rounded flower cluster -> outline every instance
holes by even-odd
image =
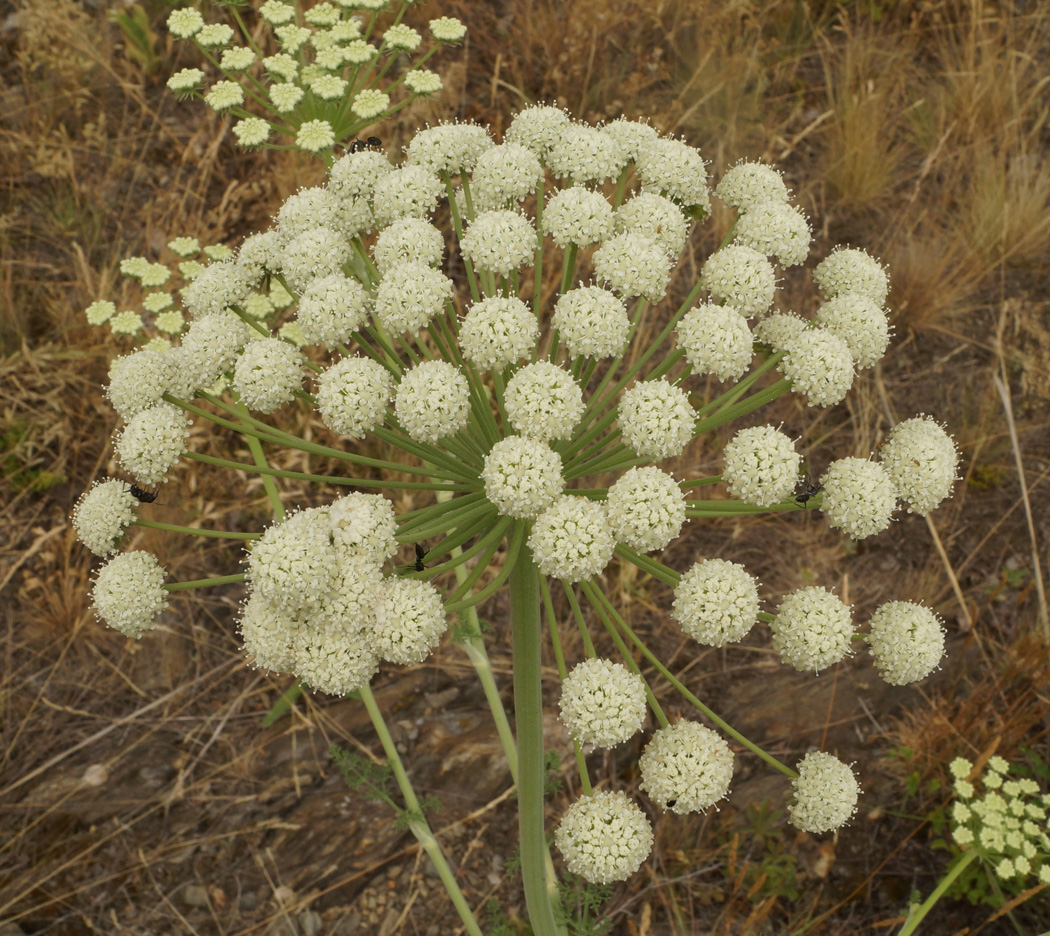
[[[410,261],[402,261],[393,266],[385,273],[377,291],[374,310],[376,318],[385,329],[393,334],[414,333],[427,325],[432,318],[443,310],[446,302],[451,301],[454,291],[454,283],[439,270],[434,269],[425,263]]]
[[[97,573],[92,592],[92,599],[97,616],[109,626],[135,640],[154,626],[156,619],[168,606],[167,592],[163,587],[165,572],[154,555],[143,551],[133,551],[115,555]]]
[[[290,613],[317,609],[324,601],[338,570],[338,557],[331,545],[331,533],[328,508],[311,508],[291,514],[284,521],[270,525],[252,546],[248,574],[253,591],[275,607]]]
[[[368,150],[356,153],[347,154],[335,162],[329,174],[328,189],[345,205],[371,198],[380,178],[396,170],[384,153]]]
[[[715,193],[726,205],[746,211],[768,202],[786,203],[790,197],[780,172],[774,168],[761,163],[744,161],[736,164],[727,171],[715,189]]]
[[[576,740],[601,747],[610,748],[627,740],[640,730],[646,714],[646,696],[644,679],[621,664],[604,659],[590,658],[573,667],[561,685],[560,716]]]
[[[930,609],[915,603],[903,601],[890,601],[880,606],[871,618],[868,644],[882,679],[891,685],[906,685],[924,678],[936,668],[944,653],[944,631],[939,618]]]
[[[642,192],[627,201],[616,210],[615,216],[616,230],[620,232],[628,231],[643,235],[661,247],[668,256],[677,260],[684,248],[688,234],[688,221],[675,203],[655,193]]]
[[[873,367],[884,355],[889,344],[890,328],[886,312],[867,296],[855,293],[843,293],[821,305],[814,318],[815,323],[845,340],[859,370]]]
[[[630,322],[624,301],[609,291],[593,285],[570,290],[562,295],[557,301],[552,321],[568,351],[573,356],[580,355],[599,358],[614,357],[622,353],[626,345],[630,328]]]
[[[678,484],[671,475],[653,466],[631,468],[620,477],[609,490],[606,504],[607,516],[616,540],[642,552],[664,549],[680,532],[685,520],[686,510],[685,497]]]
[[[479,157],[471,177],[471,193],[476,211],[484,211],[507,208],[509,204],[519,203],[538,189],[544,178],[543,169],[537,156],[523,145],[505,141],[502,145],[489,149]]]
[[[515,297],[505,298],[497,296],[474,303],[461,323],[459,337],[462,350],[465,356],[481,369],[500,370],[528,355],[536,345],[539,335],[536,317],[525,303]]]
[[[232,128],[234,134],[240,146],[248,149],[260,146],[269,139],[270,129],[268,122],[260,118],[250,117],[238,121]],[[254,55],[250,50],[246,50],[253,59]]]
[[[251,285],[250,273],[234,261],[209,264],[187,287],[183,295],[186,307],[195,318],[200,318],[211,314],[224,312],[228,307],[240,304],[248,295]]]
[[[344,263],[349,259],[352,251],[348,241],[337,231],[329,227],[319,226],[302,233],[289,242],[284,248],[281,260],[282,272],[292,289],[302,293],[313,280],[340,272]]]
[[[754,335],[755,340],[769,345],[773,351],[778,351],[783,349],[809,327],[809,323],[796,314],[790,313],[773,313],[760,321],[755,328]]]
[[[519,436],[509,436],[495,444],[485,458],[481,477],[485,484],[485,494],[501,514],[519,519],[535,517],[552,504],[564,488],[560,456],[544,442]]]
[[[889,473],[878,463],[858,458],[846,458],[832,462],[821,479],[823,490],[822,508],[831,527],[841,529],[852,539],[859,540],[883,531],[889,526],[897,501],[896,491]]]
[[[432,224],[424,220],[415,218],[403,218],[394,222],[380,234],[373,249],[373,254],[377,268],[385,274],[394,266],[407,261],[433,266],[440,263],[444,253],[445,243],[441,231]]]
[[[612,233],[614,226],[613,209],[603,194],[578,186],[574,186],[557,192],[544,208],[542,220],[542,232],[550,235],[558,246],[564,248],[570,243],[583,246],[602,241]]]
[[[356,279],[352,279],[339,272],[312,281],[301,296],[296,320],[307,344],[320,345],[330,350],[345,342],[364,325],[367,317],[368,294]]]
[[[122,464],[142,486],[152,488],[161,483],[185,449],[189,432],[190,420],[183,410],[164,401],[135,416],[117,436],[115,447]]]
[[[557,177],[570,179],[577,185],[602,182],[617,177],[628,161],[627,154],[615,139],[590,126],[579,124],[566,124],[551,144],[547,157],[547,163]]]
[[[785,355],[778,368],[791,381],[795,389],[806,396],[809,406],[830,406],[842,402],[851,386],[855,375],[854,361],[848,345],[844,339],[823,329],[808,329],[801,332],[796,338],[785,345]]]
[[[554,106],[541,104],[525,108],[517,113],[509,125],[505,134],[505,141],[519,144],[530,150],[542,161],[546,160],[551,147],[559,140],[570,121],[569,115],[564,109]]]
[[[123,531],[134,522],[136,498],[131,494],[128,485],[119,480],[106,480],[95,484],[79,498],[71,517],[72,523],[79,539],[93,554],[100,556],[108,556],[118,551],[117,540],[123,535]]]
[[[851,653],[853,630],[850,608],[831,592],[818,586],[808,586],[797,590],[784,598],[777,610],[775,619],[770,626],[773,633],[773,647],[783,660],[799,671],[812,670],[816,672],[841,660]]]
[[[172,388],[175,376],[172,372],[172,359],[160,352],[144,349],[118,358],[110,365],[109,382],[106,393],[115,411],[126,421],[159,402],[163,394]]]
[[[713,296],[724,300],[747,318],[765,314],[772,304],[776,288],[776,278],[774,269],[765,256],[752,247],[741,245],[730,245],[717,251],[709,257],[702,268],[701,275],[703,284]]]
[[[698,150],[678,140],[657,138],[638,148],[637,165],[644,192],[653,192],[674,200],[692,214],[700,213],[704,216],[710,215],[710,196],[708,191],[706,166]]]
[[[318,226],[323,226],[353,236],[354,230],[345,231],[342,219],[342,206],[339,199],[330,190],[323,187],[316,186],[301,189],[287,198],[278,211],[276,231],[281,240],[286,243]]]
[[[190,390],[194,390],[211,386],[225,373],[233,367],[240,351],[250,339],[253,330],[241,319],[227,312],[208,314],[194,321],[182,339],[178,363],[180,372],[179,381]]]
[[[811,752],[798,765],[798,777],[792,781],[792,795],[788,810],[792,824],[800,830],[813,833],[820,833],[832,831],[845,825],[855,813],[860,789],[851,767],[832,755],[822,752]]]
[[[378,227],[384,228],[401,218],[425,218],[436,207],[439,195],[443,192],[443,185],[438,177],[422,166],[404,165],[380,176],[375,180],[373,194],[373,212]]]
[[[659,245],[641,233],[626,231],[605,240],[593,255],[594,274],[597,280],[606,285],[624,298],[641,296],[655,303],[664,297],[670,278],[670,263],[667,255]]]
[[[680,625],[684,633],[703,645],[721,647],[728,643],[740,641],[748,634],[757,619],[759,604],[757,580],[740,564],[716,558],[697,562],[684,574],[675,590],[671,614]]]
[[[383,496],[354,492],[334,501],[328,508],[328,520],[333,545],[341,556],[350,552],[364,555],[378,566],[397,552],[397,521],[392,504]]]
[[[706,303],[691,310],[682,318],[677,327],[678,341],[685,351],[686,357],[694,371],[699,375],[712,374],[722,381],[737,379],[743,375],[750,364],[753,353],[753,339],[745,317],[731,305],[722,306]]]
[[[273,412],[285,403],[289,402],[302,387],[302,375],[303,355],[296,347],[279,338],[262,338],[247,345],[234,370],[233,386],[245,404],[251,409],[265,414]]]
[[[862,250],[841,247],[836,249],[814,269],[814,281],[823,296],[828,299],[847,293],[854,293],[867,296],[880,308],[885,307],[889,286],[887,274],[881,264]]]
[[[909,512],[924,516],[940,504],[949,494],[956,477],[959,454],[954,442],[947,432],[930,417],[918,416],[901,422],[892,429],[879,453],[881,462],[891,477],[898,495],[908,506]]]
[[[658,133],[656,129],[643,120],[634,121],[621,117],[602,126],[600,131],[610,136],[622,146],[630,160],[636,160],[641,149],[658,138]]]
[[[479,213],[470,225],[460,241],[461,250],[477,269],[507,276],[510,272],[518,269],[531,259],[536,248],[536,232],[530,220],[519,211],[505,210],[493,210]]]
[[[655,803],[678,814],[704,811],[726,796],[733,774],[734,756],[727,742],[714,731],[692,721],[683,720],[655,732],[641,754],[638,765],[642,776],[641,787]]]
[[[522,367],[508,382],[505,393],[505,407],[507,415],[515,429],[524,436],[542,441],[568,438],[584,412],[583,394],[578,384],[567,371],[548,361],[541,361]]]
[[[394,393],[393,377],[382,365],[368,358],[351,357],[342,360],[323,372],[318,379],[317,406],[323,422],[334,432],[358,439],[383,422],[387,407]]]
[[[601,573],[612,558],[615,548],[615,541],[607,516],[604,504],[583,497],[561,496],[537,517],[528,541],[541,574],[573,583],[590,578]]]
[[[654,838],[651,826],[641,809],[621,791],[613,792],[598,791],[577,801],[570,808],[555,831],[555,843],[564,857],[568,870],[594,884],[605,884],[624,880],[636,871],[650,854]]]
[[[436,175],[450,174],[455,175],[462,171],[472,171],[479,157],[494,145],[486,129],[478,125],[466,123],[444,123],[417,132],[408,145],[406,152],[406,162],[410,165],[420,165]]]
[[[406,664],[424,661],[437,645],[447,626],[443,602],[437,590],[427,582],[397,578],[386,581],[374,608],[375,620],[372,645],[379,657],[393,663]]]
[[[790,495],[797,485],[801,457],[794,449],[794,441],[770,425],[741,429],[725,447],[722,477],[726,482],[730,493],[743,502],[762,507],[769,507],[782,501]]]
[[[775,256],[783,267],[795,266],[805,262],[808,256],[812,236],[808,221],[800,209],[783,202],[767,201],[746,210],[738,220],[734,232],[734,240],[738,244],[750,247],[767,256]]]
[[[680,455],[692,438],[696,416],[685,391],[662,379],[637,383],[623,394],[619,407],[619,424],[624,441],[640,456],[661,459]]]
[[[469,385],[465,376],[453,365],[443,361],[425,361],[404,374],[396,390],[395,408],[399,422],[412,439],[418,442],[435,442],[460,430],[467,424],[470,410]]]

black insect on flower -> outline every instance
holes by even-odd
[[[382,142],[380,138],[376,136],[370,136],[364,140],[357,138],[351,140],[347,147],[348,153],[357,153],[366,150],[380,150],[382,146]]]
[[[815,482],[807,478],[803,484],[801,489],[795,498],[795,502],[804,509],[808,509],[807,505],[808,501],[823,491],[823,486],[819,481]]]
[[[132,482],[129,487],[129,493],[141,503],[153,503],[158,498],[158,491],[149,491],[142,488]]]
[[[414,543],[415,557],[415,571],[420,572],[425,571],[424,558],[429,550],[426,541],[422,543]]]
[[[676,804],[677,800],[676,799],[672,799],[667,801],[666,806],[667,809],[673,808]]]

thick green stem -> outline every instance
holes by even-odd
[[[979,852],[973,849],[962,854],[942,879],[927,899],[909,915],[898,936],[908,936],[915,932],[921,922],[958,877],[974,860],[980,857]]]
[[[557,936],[558,931],[553,906],[557,901],[557,890],[548,882],[545,868],[549,857],[544,824],[544,778],[545,767],[541,673],[541,634],[539,574],[530,549],[524,544],[517,556],[510,578],[510,598],[513,656],[513,679],[519,766],[518,789],[520,852],[524,891],[531,925],[536,936]]]

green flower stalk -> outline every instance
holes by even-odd
[[[698,437],[796,391],[821,408],[843,399],[858,368],[870,367],[887,346],[885,271],[860,250],[836,250],[813,271],[823,298],[809,320],[776,311],[778,274],[809,256],[809,228],[774,169],[748,162],[729,170],[712,194],[740,213],[736,224],[677,308],[662,305],[693,224],[712,210],[705,165],[697,150],[632,120],[590,128],[555,107],[537,106],[519,113],[498,145],[481,126],[448,123],[418,132],[397,167],[375,150],[351,151],[333,163],[326,185],[300,191],[284,203],[271,230],[247,238],[235,256],[202,267],[177,300],[191,322],[177,347],[150,346],[113,362],[108,396],[124,421],[114,448],[138,488],[160,486],[186,458],[263,478],[275,522],[243,536],[248,550],[240,631],[250,662],[331,695],[365,692],[380,667],[426,660],[459,614],[456,632],[480,677],[517,784],[524,893],[535,933],[563,933],[544,817],[544,766],[541,603],[563,686],[558,705],[575,741],[581,793],[553,835],[566,867],[595,884],[624,880],[646,861],[654,835],[643,806],[585,769],[584,746],[614,747],[644,728],[650,710],[659,725],[640,760],[651,809],[683,813],[715,807],[729,790],[736,753],[759,757],[792,782],[790,819],[815,835],[843,826],[855,812],[859,789],[853,770],[828,752],[812,752],[794,770],[745,737],[687,689],[628,626],[599,583],[612,562],[628,562],[673,590],[670,617],[690,639],[714,648],[742,640],[761,621],[782,661],[800,670],[827,670],[867,641],[884,678],[897,685],[923,678],[942,658],[944,631],[932,611],[904,600],[884,604],[859,642],[851,608],[818,585],[778,597],[775,615],[759,610],[771,597],[743,566],[710,557],[678,570],[660,559],[693,519],[820,508],[829,523],[855,538],[881,534],[901,500],[917,513],[932,510],[950,491],[958,456],[948,434],[929,418],[910,419],[895,429],[880,461],[841,458],[820,477],[820,491],[800,491],[803,467],[793,439],[771,425],[742,427],[726,446],[718,476],[683,478],[674,469]],[[163,585],[164,570],[145,552],[119,553],[125,530],[138,521],[174,534],[221,536],[224,532],[137,520],[150,509],[124,481],[109,480],[87,492],[73,516],[80,540],[107,560],[93,594],[100,617],[132,638],[147,633],[173,590],[220,584],[208,581]],[[514,692],[513,733],[488,660],[477,609],[503,588],[510,591]],[[251,460],[186,451],[191,426],[210,423],[245,437]],[[582,639],[585,660],[565,660],[555,604],[563,591]],[[284,478],[345,492],[315,506],[285,509]],[[696,717],[670,722],[655,699],[652,672],[679,692]],[[292,449],[339,466],[329,474],[273,468],[272,452]],[[318,441],[289,429],[315,410],[332,437]],[[561,272],[554,298],[544,303],[542,270]],[[391,493],[410,491],[418,507],[398,515]],[[388,49],[411,38],[395,24],[385,34]],[[395,765],[407,804],[414,802],[406,772]],[[435,844],[421,822],[413,829],[431,852]],[[145,260],[132,275],[161,277]],[[292,16],[271,0],[263,15]],[[368,703],[381,738],[382,713]],[[289,301],[266,301],[278,287]]]

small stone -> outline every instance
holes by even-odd
[[[183,890],[181,896],[182,902],[187,905],[193,907],[204,907],[208,906],[209,900],[208,890],[205,886],[197,884],[189,884]]]
[[[388,867],[386,871],[387,878],[393,879],[397,877],[401,872],[401,865],[396,864]]]
[[[320,915],[313,911],[308,910],[298,915],[298,921],[300,932],[303,936],[318,936],[321,930],[322,922]]]
[[[389,936],[393,933],[400,916],[398,909],[392,908],[386,915],[379,930],[379,936]]]
[[[282,906],[294,902],[296,896],[294,890],[284,885],[282,885],[275,890],[273,894],[273,899],[277,904]]]
[[[103,785],[108,778],[108,771],[104,765],[98,764],[92,764],[84,772],[80,781],[85,785],[91,787],[97,787]]]

